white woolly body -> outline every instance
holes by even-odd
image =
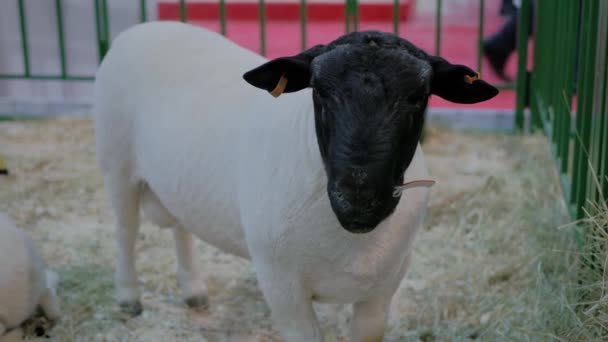
[[[0,250],[2,254],[0,261],[0,339],[4,332],[18,326],[33,315],[40,304],[46,315],[55,320],[59,314],[57,306],[53,306],[56,300],[55,288],[57,284],[57,278],[54,272],[46,270],[46,263],[36,249],[33,242],[26,232],[16,227],[12,221],[4,214],[0,213]]]
[[[308,89],[274,98],[264,91],[247,84],[242,78],[243,73],[266,62],[265,58],[242,48],[217,34],[181,23],[158,22],[139,25],[124,32],[117,38],[98,71],[95,92],[96,135],[99,163],[108,187],[137,185],[145,214],[160,226],[178,225],[201,239],[226,251],[252,260],[266,297],[291,296],[277,291],[287,291],[295,286],[313,299],[336,303],[359,302],[384,293],[390,297],[398,286],[405,272],[413,238],[425,214],[428,197],[428,188],[415,188],[406,190],[394,214],[368,234],[351,234],[341,227],[331,209],[326,190],[327,180],[317,143],[311,94]],[[428,178],[423,153],[419,147],[405,175],[406,181]],[[283,286],[278,283],[289,283],[294,286]]]

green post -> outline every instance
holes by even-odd
[[[608,32],[608,17],[606,1],[601,1],[598,5],[598,13],[603,13],[598,20],[598,24],[595,29],[596,35],[596,39],[593,43],[596,49],[594,71],[592,96],[590,112],[592,121],[590,135],[589,158],[591,169],[588,173],[588,193],[587,198],[592,201],[599,201],[602,187],[606,174],[601,174],[602,168],[602,164],[608,156],[602,154],[602,148],[601,143],[604,135],[608,133],[601,131],[604,125],[604,121],[608,120],[605,95],[605,90],[608,80],[608,50],[607,46],[608,42],[606,34],[596,34],[599,32]],[[593,174],[597,175],[600,184],[597,184],[595,177],[592,177]]]
[[[394,0],[393,5],[393,30],[394,34],[398,35],[399,33],[400,10],[400,5],[399,0]]]
[[[442,8],[442,0],[437,0],[436,3],[436,22],[435,29],[436,27],[435,42],[435,54],[440,57],[441,43],[441,30]]]
[[[358,0],[354,0],[351,2],[353,2],[354,20],[354,30],[357,31],[359,30],[359,13]]]
[[[62,4],[62,0],[55,0],[56,19],[57,27],[57,34],[58,38],[59,52],[61,72],[61,76],[64,80],[67,76],[67,70],[66,53],[64,32],[63,17]]]
[[[605,87],[605,93],[603,97],[605,102],[603,114],[604,118],[604,122],[602,130],[603,132],[603,138],[601,144],[601,150],[600,155],[603,156],[603,160],[601,166],[598,171],[598,175],[603,175],[601,181],[603,184],[602,188],[602,192],[605,198],[608,199],[608,179],[606,178],[608,174],[608,83]],[[606,72],[606,79],[608,79],[608,69]],[[608,50],[605,54],[608,55]],[[607,39],[608,40],[608,35],[606,35]],[[608,47],[608,41],[606,43]],[[608,63],[608,61],[605,62]]]
[[[24,0],[18,0],[18,4],[19,18],[21,38],[22,48],[22,53],[24,68],[24,73],[25,77],[31,76],[31,70],[30,65],[28,40],[27,29],[27,21],[25,9]]]
[[[357,30],[358,23],[357,12],[357,0],[346,0],[345,13],[345,32],[348,33],[352,32]],[[353,30],[351,32],[351,22],[353,26]]]
[[[572,102],[574,91],[574,76],[576,65],[577,30],[579,23],[579,8],[577,0],[569,0],[568,5],[564,14],[564,21],[566,25],[566,34],[563,40],[564,44],[563,51],[564,51],[563,78],[562,98],[559,102],[563,119],[563,124],[559,146],[561,163],[560,167],[562,173],[567,173],[570,159],[571,161],[570,144],[572,120]]]
[[[95,7],[96,29],[97,36],[98,54],[98,61],[101,62],[103,58],[109,49],[110,42],[109,33],[109,18],[108,16],[106,0],[95,0]]]
[[[577,133],[575,140],[573,174],[571,199],[575,209],[575,218],[582,218],[584,215],[584,208],[587,196],[588,166],[591,126],[591,108],[593,97],[591,96],[593,89],[594,71],[596,52],[595,46],[597,39],[598,9],[598,2],[594,0],[588,0],[582,2],[583,9],[582,32],[583,39],[579,56],[579,79],[577,111],[576,121]]]
[[[485,6],[485,0],[479,0],[479,16],[478,39],[478,47],[477,62],[477,72],[483,75],[482,68],[483,50],[484,28]]]
[[[301,40],[301,49],[302,51],[306,50],[307,46],[307,23],[306,25],[307,17],[307,11],[306,0],[301,0],[300,5],[300,18]]]
[[[183,22],[187,22],[187,13],[186,0],[180,0],[180,20]]]
[[[524,128],[524,110],[527,91],[527,84],[528,80],[527,69],[527,60],[528,56],[527,51],[528,44],[529,24],[530,12],[529,10],[530,0],[522,0],[521,6],[518,15],[517,43],[518,59],[517,84],[516,122],[516,130],[521,132]]]
[[[222,35],[226,36],[226,15],[225,0],[220,0],[219,4],[220,4],[219,10],[220,18],[220,31]]]
[[[259,17],[260,23],[259,21],[260,27],[260,52],[262,56],[266,56],[266,23],[265,8],[265,4],[264,0],[259,0]]]
[[[140,22],[142,22],[142,23],[147,21],[147,0],[140,0]]]
[[[551,61],[554,74],[554,79],[551,83],[550,91],[551,95],[552,110],[554,122],[552,134],[552,139],[558,163],[560,156],[560,135],[563,130],[563,117],[559,104],[564,101],[562,96],[563,84],[563,72],[556,73],[558,66],[563,66],[563,45],[565,37],[561,39],[554,39],[555,44],[554,51],[560,51],[560,53],[555,55]],[[565,29],[564,16],[567,0],[560,6],[555,6],[555,14],[553,17],[554,23],[554,27],[557,27],[557,23],[560,23],[560,26]],[[554,29],[554,35],[562,35],[566,32],[558,32]]]

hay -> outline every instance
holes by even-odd
[[[571,284],[568,289],[571,296],[568,306],[572,308],[575,321],[565,332],[569,340],[584,341],[603,341],[608,340],[608,202],[604,200],[600,202],[590,202],[588,207],[585,211],[585,218],[579,221],[577,227],[585,237],[578,261],[579,268],[577,284]],[[594,179],[599,190],[600,189],[597,174]],[[606,198],[605,194],[600,194],[600,198]]]
[[[432,192],[431,205],[424,229],[418,237],[411,269],[394,298],[386,341],[503,341],[553,340],[558,336],[568,336],[578,317],[567,304],[572,298],[566,288],[576,272],[571,234],[555,229],[568,222],[557,180],[544,138],[468,133],[428,129],[424,148],[432,174],[437,183]],[[179,299],[174,273],[175,263],[171,234],[144,221],[138,241],[138,266],[143,292],[144,313],[133,320],[120,315],[113,301],[112,274],[115,253],[111,211],[94,158],[93,129],[89,119],[57,119],[48,121],[0,122],[0,147],[11,170],[11,176],[0,176],[0,210],[5,211],[31,234],[51,266],[57,270],[61,278],[59,291],[65,315],[48,333],[53,341],[278,341],[270,321],[268,309],[258,288],[251,265],[203,243],[198,244],[199,255],[208,283],[211,308],[206,312],[193,312],[186,309]],[[346,306],[316,305],[328,341],[346,341],[350,311]]]

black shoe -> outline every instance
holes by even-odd
[[[507,62],[509,57],[509,53],[507,53],[502,49],[498,48],[493,44],[491,40],[485,40],[482,45],[484,54],[487,58],[490,65],[494,72],[503,80],[507,82],[511,82],[513,80],[505,74],[505,66]]]

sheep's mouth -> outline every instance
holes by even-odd
[[[346,213],[334,210],[335,215],[343,229],[354,234],[363,234],[371,232],[379,226],[381,222],[391,215],[396,206],[387,204],[379,210],[371,211],[360,208],[353,209],[353,210]]]
[[[365,234],[370,232],[376,228],[378,226],[371,226],[363,224],[359,225],[360,224],[349,224],[347,225],[343,225],[343,228],[349,232],[355,234]]]
[[[396,208],[403,191],[416,187],[432,187],[436,182],[432,180],[416,180],[404,183],[394,188],[393,197],[394,199],[391,204],[383,206],[376,211],[372,211],[367,208],[353,207],[348,211],[336,210],[341,207],[337,204],[341,201],[335,197],[330,195],[333,210],[341,226],[347,231],[354,234],[365,234],[370,232],[377,228],[380,223],[390,216]]]
[[[363,234],[368,233],[374,230],[379,224],[383,220],[361,220],[354,218],[343,218],[337,217],[342,227],[347,231],[354,234]]]

